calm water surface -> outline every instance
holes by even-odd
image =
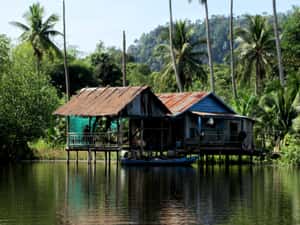
[[[109,171],[101,162],[91,166],[82,163],[77,166],[71,163],[69,167],[64,163],[30,163],[13,166],[0,167],[0,225],[47,225],[62,224],[69,225],[124,224],[206,224],[219,225],[223,224],[252,225],[294,225],[300,225],[300,169],[286,169],[270,167],[231,166],[227,168],[223,166],[194,167],[148,168],[135,167],[127,168],[112,166]]]

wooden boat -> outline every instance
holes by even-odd
[[[197,158],[198,157],[192,157],[186,158],[188,157],[184,157],[182,158],[173,158],[165,159],[155,158],[147,160],[145,159],[131,159],[125,158],[121,159],[121,164],[124,165],[133,165],[138,166],[136,165],[147,166],[187,166],[192,164],[196,162]]]

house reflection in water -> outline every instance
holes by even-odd
[[[101,164],[94,166],[90,166],[90,170],[85,166],[77,168],[70,168],[66,190],[67,196],[67,202],[65,207],[67,218],[64,218],[71,224],[175,224],[218,224],[222,221],[226,221],[230,220],[230,215],[238,208],[239,210],[249,204],[244,199],[253,199],[258,197],[254,190],[257,184],[254,183],[253,172],[251,167],[232,167],[229,169],[225,167],[203,167],[199,168],[187,167],[161,167],[143,168],[139,167],[117,168],[114,167],[110,172],[105,170],[105,166]]]

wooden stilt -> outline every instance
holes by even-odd
[[[69,163],[70,159],[70,152],[71,151],[67,150],[67,163]]]
[[[141,150],[143,154],[144,148],[144,121],[142,118],[141,123]]]
[[[92,159],[91,154],[91,149],[88,149],[88,164],[92,163],[91,162],[91,157]]]
[[[94,151],[94,162],[95,164],[97,160],[96,157],[96,151]]]
[[[225,163],[228,164],[229,164],[229,155],[226,155],[225,158]]]
[[[108,161],[110,162],[108,162],[110,166],[111,162],[111,152],[109,151],[108,155],[109,153],[108,157]]]
[[[239,155],[238,158],[238,164],[241,165],[242,163],[242,155]]]
[[[160,131],[161,135],[161,138],[160,136],[161,142],[160,154],[162,155],[163,151],[163,134],[164,136],[163,131],[163,120],[161,120],[161,133]]]
[[[78,155],[78,151],[76,151],[76,162],[78,165],[78,159],[79,161],[78,157],[79,159]]]
[[[105,165],[107,165],[107,151],[105,151]]]

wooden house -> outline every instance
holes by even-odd
[[[212,93],[202,92],[192,92],[190,93],[177,93],[161,94],[157,95],[162,102],[164,103],[171,113],[169,116],[170,123],[169,136],[169,143],[174,149],[174,142],[176,148],[184,148],[190,150],[206,152],[211,154],[228,153],[233,153],[241,151],[250,151],[254,150],[253,137],[253,129],[254,119],[239,115],[232,109],[222,101],[219,97]]]
[[[145,129],[145,125],[152,124],[161,124],[161,122],[170,112],[167,108],[157,97],[148,86],[143,86],[139,87],[116,87],[94,88],[84,88],[68,102],[64,105],[58,108],[53,114],[57,115],[69,117],[69,129],[67,137],[67,151],[92,151],[96,153],[96,151],[119,151],[123,149],[125,144],[127,148],[140,148],[144,151],[145,143],[144,132],[148,132],[149,137],[149,129]]]

